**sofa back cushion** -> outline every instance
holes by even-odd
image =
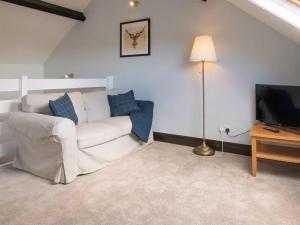
[[[111,117],[110,116],[110,109],[107,97],[108,94],[113,95],[111,94],[115,94],[115,91],[98,90],[96,91],[85,93],[83,93],[83,100],[89,123],[97,121]]]
[[[79,124],[84,123],[88,121],[87,114],[86,110],[85,109],[83,100],[83,96],[81,92],[72,92],[68,94],[71,100],[74,107],[76,113],[78,117],[78,122]]]
[[[29,94],[22,98],[22,112],[39,113],[44,114],[51,115],[51,112],[49,106],[49,101],[52,100],[52,101],[56,100],[64,95],[64,93],[41,93],[37,94]],[[80,92],[70,92],[72,93],[68,93],[74,107],[76,113],[78,117],[78,123],[82,123],[87,122],[87,114],[85,110],[83,102],[82,95]]]
[[[55,100],[62,96],[62,94],[54,93],[50,93],[52,94],[29,94],[23,97],[22,100],[22,111],[24,112],[35,113],[39,113],[44,114],[51,115],[51,112],[48,104],[50,100]]]

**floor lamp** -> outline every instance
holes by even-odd
[[[202,101],[203,109],[202,107],[203,125],[203,141],[201,145],[195,148],[194,149],[194,153],[198,155],[205,156],[211,156],[215,154],[215,150],[206,144],[205,129],[205,73],[204,75],[205,62],[210,61],[208,62],[216,61],[216,54],[214,44],[212,37],[208,36],[197,36],[195,39],[193,47],[190,58],[190,61],[197,62],[202,62]]]

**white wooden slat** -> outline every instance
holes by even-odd
[[[87,88],[106,87],[107,85],[107,79],[29,79],[28,82],[28,90],[32,90],[36,91],[41,90],[47,90],[66,89],[70,89]]]
[[[21,98],[27,95],[28,93],[28,77],[26,76],[22,76],[20,80],[20,88],[19,97],[21,97]]]
[[[0,121],[4,119],[3,118],[7,115],[5,113],[11,112],[18,111],[18,105],[20,104],[20,100],[18,99],[14,99],[12,100],[0,100]]]
[[[6,92],[19,91],[19,79],[0,79],[0,92]]]
[[[113,89],[114,82],[113,77],[114,76],[110,76],[106,78],[107,82],[106,89],[109,90]]]

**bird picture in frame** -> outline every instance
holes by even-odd
[[[147,19],[138,20],[126,22],[120,24],[120,57],[144,56],[149,56],[151,52],[150,43],[150,20],[149,18]]]

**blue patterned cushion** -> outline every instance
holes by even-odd
[[[134,112],[139,111],[139,108],[135,100],[134,94],[132,90],[124,94],[114,95],[108,95],[108,99],[110,107],[112,117],[129,115],[130,113]]]
[[[78,123],[78,118],[76,114],[75,110],[70,98],[66,92],[65,95],[62,97],[54,101],[50,100],[49,103],[49,107],[51,111],[53,116],[61,117],[70,119],[71,120],[77,125]]]

